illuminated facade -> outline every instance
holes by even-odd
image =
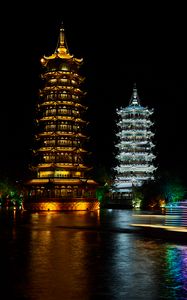
[[[118,163],[115,168],[116,176],[114,182],[112,193],[113,200],[119,201],[119,203],[127,203],[132,204],[132,196],[133,186],[141,186],[146,181],[154,179],[154,172],[157,168],[153,165],[153,161],[155,158],[153,151],[154,145],[152,141],[154,134],[151,130],[153,123],[150,118],[153,113],[153,109],[149,109],[140,105],[140,100],[137,91],[136,85],[134,85],[133,92],[128,106],[117,109],[117,113],[119,120],[117,124],[118,130],[117,136],[118,140],[117,144],[115,145],[118,153],[116,158]]]
[[[42,88],[39,93],[39,100],[36,115],[37,130],[36,137],[36,149],[34,150],[35,162],[38,162],[32,165],[35,173],[35,177],[27,183],[29,193],[25,202],[25,207],[38,210],[77,210],[98,209],[98,202],[95,197],[95,191],[97,186],[96,182],[87,176],[89,169],[84,163],[84,156],[87,152],[84,148],[84,143],[87,138],[84,132],[86,121],[82,118],[87,107],[81,104],[81,99],[85,94],[79,87],[85,79],[79,75],[79,69],[83,62],[83,59],[78,59],[69,53],[65,38],[64,27],[61,26],[57,48],[53,54],[49,56],[44,56],[41,60],[43,71],[41,76],[43,83]]]

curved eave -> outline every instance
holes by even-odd
[[[78,164],[62,163],[41,163],[34,169],[47,169],[45,168],[50,169],[48,168],[57,169],[62,168],[64,170],[80,170],[85,171],[90,170],[90,168],[82,164]]]
[[[87,121],[82,120],[82,119],[69,116],[47,116],[49,117],[44,117],[40,119],[35,120],[38,122],[43,121],[56,121],[60,120],[69,121],[73,121],[77,123],[87,123]]]
[[[59,106],[64,105],[69,106],[76,107],[86,110],[88,109],[88,107],[81,104],[77,102],[73,101],[59,100],[61,101],[57,100],[56,101],[54,100],[50,101],[47,101],[40,104],[39,103],[39,107],[44,106],[48,106],[49,104],[49,106],[53,105],[56,106],[61,105]]]
[[[149,115],[153,114],[154,110],[153,112],[153,109],[149,109],[149,110],[145,108],[140,109],[136,108],[137,109],[133,108],[124,108],[122,109],[117,111],[118,116],[119,115],[123,115],[122,116],[130,113],[134,114],[132,113],[136,114],[138,113],[142,115]]]
[[[82,82],[84,82],[86,78],[82,76],[79,74],[75,73],[71,71],[60,70],[56,71],[56,70],[54,71],[46,71],[45,73],[41,74],[41,78],[44,79],[44,78],[48,79],[53,78],[63,78],[67,79],[68,78],[76,80],[81,83]]]
[[[54,136],[54,137],[58,136],[71,137],[69,138],[74,137],[82,138],[86,138],[88,137],[80,133],[77,133],[77,134],[73,132],[65,132],[59,131],[53,132],[49,131],[51,132],[43,132],[36,135],[36,138],[43,136],[51,136],[49,137]]]
[[[86,92],[81,91],[79,88],[73,86],[65,85],[56,85],[52,86],[47,86],[40,92],[41,94],[49,91],[70,91],[68,92],[84,95],[86,95]]]
[[[51,60],[59,58],[65,60],[71,60],[77,64],[82,64],[83,60],[83,58],[77,59],[79,58],[76,58],[72,55],[68,54],[70,53],[65,53],[65,51],[63,51],[59,53],[55,53],[49,56],[46,56],[44,55],[41,60],[41,64],[44,66],[46,66],[49,60]]]
[[[154,172],[157,168],[153,166],[149,166],[146,164],[138,165],[132,164],[134,165],[125,165],[122,167],[117,167],[113,169],[117,170],[119,173],[130,172],[145,172],[150,173]]]
[[[83,149],[82,148],[78,149],[74,147],[73,148],[71,147],[54,147],[56,148],[50,147],[43,147],[39,149],[38,152],[73,152],[82,153],[86,153],[87,151]]]
[[[66,179],[56,178],[51,179],[47,178],[39,178],[37,179],[33,179],[28,181],[27,184],[30,185],[37,185],[51,183],[58,185],[58,184],[63,185],[81,185],[86,184],[82,182],[81,179],[70,179],[64,178]],[[86,182],[87,185],[98,185],[94,180],[90,179],[89,178]]]

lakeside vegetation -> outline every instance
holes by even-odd
[[[156,174],[155,180],[149,181],[143,184],[142,186],[133,188],[133,207],[138,207],[141,209],[150,210],[154,209],[156,210],[164,208],[168,203],[177,202],[186,198],[187,198],[187,185],[184,179],[174,173],[166,171],[161,172]],[[16,181],[12,180],[7,177],[1,176],[0,179],[0,207],[14,207],[21,208],[24,200],[24,185],[22,181]],[[99,185],[96,191],[96,196],[99,201],[101,205],[107,205],[107,203],[110,199],[110,189],[112,185],[112,175],[103,167],[98,169],[94,176]]]
[[[144,183],[141,187],[133,187],[133,207],[137,207],[141,209],[147,210],[151,210],[153,209],[158,210],[163,208],[169,203],[174,203],[182,200],[187,198],[187,183],[183,177],[177,174],[173,171],[174,172],[163,170],[156,173],[155,179]],[[96,174],[95,180],[100,183],[99,184],[96,195],[98,199],[102,204],[106,205],[109,200],[110,196],[110,189],[113,183],[112,179],[113,175],[111,177],[108,173],[105,168],[102,167]]]

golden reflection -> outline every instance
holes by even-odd
[[[39,217],[39,222],[37,228],[31,232],[30,251],[30,257],[29,261],[30,265],[29,270],[30,270],[28,288],[31,290],[40,291],[40,299],[61,299],[65,295],[66,299],[75,299],[75,295],[77,295],[78,299],[85,299],[85,295],[89,296],[92,274],[91,276],[89,261],[89,256],[92,257],[92,253],[88,246],[88,232],[76,230],[71,231],[57,227],[46,227],[46,223],[55,215],[47,212],[45,214],[41,213]],[[56,216],[55,222],[62,222],[67,215],[66,213]],[[98,234],[97,232],[91,232],[93,242],[97,244]],[[79,212],[82,216],[84,221],[86,221],[87,213]],[[72,215],[72,221],[78,222],[77,221],[78,214]],[[93,217],[97,215],[93,213]],[[50,228],[50,231],[45,229]]]

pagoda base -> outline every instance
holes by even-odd
[[[23,204],[23,208],[26,210],[35,211],[91,211],[100,209],[100,204],[98,200],[94,198],[80,198],[78,199],[69,199],[61,201],[59,201],[55,199],[41,199],[38,201],[28,201],[30,202],[25,201]]]

